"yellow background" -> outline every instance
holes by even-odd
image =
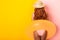
[[[0,40],[29,40],[29,38],[25,35],[25,31],[24,31],[27,26],[28,28],[29,23],[31,23],[32,19],[32,14],[34,10],[33,7],[33,3],[34,5],[35,0],[0,0]]]

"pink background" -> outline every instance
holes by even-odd
[[[46,8],[45,8],[49,16],[49,20],[55,23],[57,27],[57,31],[55,36],[48,40],[60,40],[60,0],[42,0],[45,5],[46,3]]]

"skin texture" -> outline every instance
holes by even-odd
[[[34,40],[46,40],[47,35],[47,31],[45,30],[43,30],[44,31],[43,33],[42,30],[38,30],[40,31],[39,32],[35,31],[34,32]],[[41,33],[42,32],[42,34],[42,35],[38,33]]]
[[[45,5],[46,5],[45,9],[48,14],[48,19],[54,23],[55,24],[56,24],[57,31],[54,37],[53,37],[48,40],[60,40],[60,1],[58,0],[42,0]]]

